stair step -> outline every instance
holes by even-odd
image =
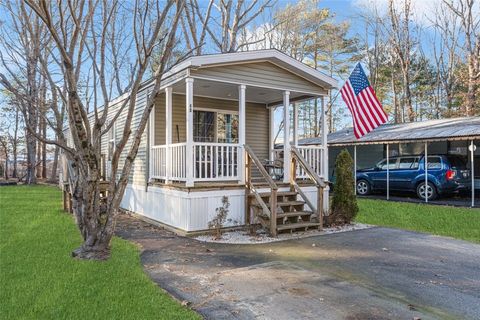
[[[299,223],[293,223],[287,224],[277,225],[277,230],[279,231],[297,229],[302,228],[317,227],[321,225],[319,223],[311,222],[301,222]]]
[[[305,203],[305,201],[293,200],[295,201],[291,201],[277,202],[277,206],[282,207],[287,206],[291,206],[304,205]]]
[[[296,201],[287,201],[277,202],[277,207],[295,206],[304,205],[305,203],[304,201],[300,201],[294,200]],[[255,202],[251,204],[255,206],[260,206],[260,204],[258,204],[255,200]],[[270,207],[270,202],[265,202],[266,206],[269,207]]]
[[[277,197],[282,196],[296,196],[298,193],[294,191],[278,191],[277,193]],[[269,192],[263,192],[259,193],[260,197],[264,198],[267,197],[268,197],[272,194]],[[255,197],[255,195],[253,194],[249,194],[250,197]]]
[[[279,213],[277,214],[277,218],[294,217],[302,216],[311,215],[314,213],[310,211],[292,211],[294,212],[289,212]]]

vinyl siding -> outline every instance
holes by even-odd
[[[269,137],[269,115],[268,110],[263,104],[251,103],[246,102],[246,143],[251,146],[257,156],[261,159],[268,159]],[[185,95],[174,94],[172,101],[172,143],[183,142],[186,140],[186,125],[185,120],[186,116]],[[193,101],[194,109],[199,108],[219,110],[238,111],[238,101],[216,99],[203,97],[194,96]],[[157,98],[155,105],[155,144],[160,145],[165,144],[165,95],[163,94]]]
[[[311,94],[325,94],[328,92],[313,83],[299,76],[269,62],[258,62],[254,63],[249,63],[226,66],[207,67],[191,70],[191,77],[214,79],[227,82],[250,85],[260,87],[265,87],[283,89]]]

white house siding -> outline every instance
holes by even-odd
[[[188,232],[192,232],[208,230],[208,222],[212,220],[216,214],[216,209],[222,206],[222,197],[227,196],[230,203],[228,220],[223,227],[231,227],[245,225],[245,192],[244,188],[229,190],[193,191],[191,192],[155,186],[150,186],[147,191],[141,186],[129,184],[125,192],[121,205],[122,208],[169,226]],[[316,204],[317,191],[315,187],[305,187],[301,188],[312,203]],[[288,191],[288,188],[282,188],[278,191]],[[265,189],[258,192],[266,192],[269,190]]]

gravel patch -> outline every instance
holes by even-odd
[[[251,236],[248,231],[241,230],[228,232],[223,233],[221,239],[216,239],[211,235],[202,235],[193,238],[202,242],[220,243],[229,244],[260,244],[281,241],[296,239],[315,236],[359,230],[365,229],[373,227],[372,225],[357,223],[347,225],[329,228],[325,228],[321,231],[317,230],[311,230],[304,232],[300,232],[280,234],[276,237],[271,237],[263,230],[257,231],[256,236]]]

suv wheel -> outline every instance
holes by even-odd
[[[370,185],[366,180],[358,180],[356,186],[356,190],[358,195],[367,195],[369,194],[371,190]]]
[[[430,200],[434,200],[437,196],[436,188],[435,187],[432,183],[428,182],[427,185],[427,187],[425,187],[425,182],[421,182],[417,187],[417,195],[420,199],[425,200],[425,194],[427,195],[427,199]]]

